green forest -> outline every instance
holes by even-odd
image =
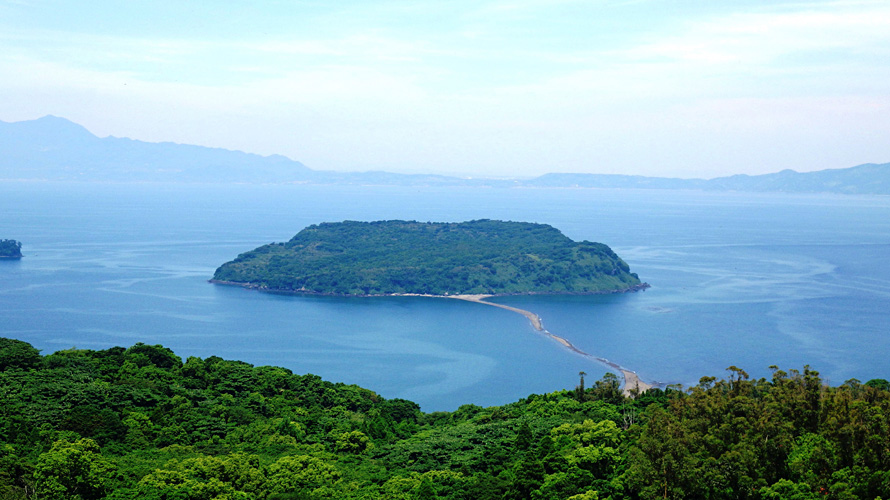
[[[771,379],[751,379],[743,369],[729,366],[725,378],[703,377],[695,387],[671,386],[625,397],[616,376],[610,373],[587,385],[583,375],[565,385],[574,389],[528,396],[508,405],[484,408],[469,403],[451,412],[425,413],[412,401],[384,398],[362,387],[325,381],[314,375],[298,375],[285,368],[253,365],[217,357],[182,359],[164,346],[143,344],[99,350],[69,349],[45,355],[24,341],[0,337],[0,499],[228,500],[255,499],[659,499],[869,499],[890,497],[890,382],[880,379],[828,387],[813,369],[783,371],[773,366]]]
[[[21,247],[21,243],[15,240],[9,239],[0,239],[0,258],[22,258]]]
[[[217,269],[213,278],[215,282],[236,283],[267,290],[340,295],[375,295],[409,293],[439,295],[470,294],[572,293],[604,293],[633,290],[645,287],[625,262],[603,243],[575,242],[553,227],[544,224],[482,220],[459,223],[428,223],[395,221],[322,223],[305,228],[286,243],[272,243],[242,254]]]

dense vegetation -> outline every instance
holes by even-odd
[[[403,293],[435,294],[598,293],[630,290],[643,286],[635,273],[607,245],[584,241],[576,243],[551,226],[531,223],[479,220],[463,223],[426,223],[398,221],[324,223],[307,227],[286,243],[269,244],[245,253],[218,268],[214,276],[215,281],[244,284],[262,289],[345,295],[373,295]]]
[[[22,258],[21,247],[21,243],[15,240],[9,239],[0,239],[0,258]]]
[[[530,396],[512,404],[488,408],[466,405],[453,412],[422,413],[416,404],[400,399],[387,400],[361,387],[332,383],[277,367],[257,367],[216,357],[181,359],[165,347],[140,344],[98,351],[70,349],[44,356],[26,342],[0,338],[0,498],[7,499],[373,499],[658,499],[870,499],[890,496],[890,386],[886,380],[849,381],[836,388],[824,386],[816,371],[774,371],[771,380],[750,380],[745,372],[732,366],[725,381],[706,376],[693,389],[653,389],[633,399],[622,396],[616,376],[609,374],[587,389],[582,382],[575,390]]]

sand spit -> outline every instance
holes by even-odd
[[[531,323],[536,330],[558,342],[567,348],[581,355],[603,364],[620,373],[624,379],[623,391],[627,395],[643,392],[656,385],[642,381],[636,373],[606,359],[589,354],[577,348],[566,339],[553,334],[544,328],[540,317],[533,312],[505,305],[487,301],[487,299],[497,295],[477,294],[439,295],[412,293],[393,293],[395,294],[371,295],[367,296],[400,296],[446,298],[457,299],[497,307],[518,313],[528,318]],[[234,282],[210,279],[210,283],[222,285],[232,285],[274,293],[289,293],[303,295],[313,295],[314,293],[303,290],[287,291],[269,290],[262,286],[250,283]],[[643,290],[650,286],[644,282],[643,284],[633,288],[627,291]],[[335,294],[315,294],[319,295],[337,295]]]
[[[533,312],[505,305],[487,301],[493,295],[450,295],[443,297],[468,301],[501,308],[515,312],[527,317],[535,329],[553,339],[572,351],[606,365],[622,374],[624,381],[623,388],[625,395],[630,395],[643,392],[652,387],[654,385],[643,382],[636,373],[604,358],[594,356],[579,349],[572,344],[567,339],[553,334],[544,328],[541,318]]]

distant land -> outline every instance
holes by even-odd
[[[298,183],[376,185],[596,188],[647,189],[674,189],[722,191],[784,192],[795,193],[890,194],[890,163],[872,164],[802,173],[790,170],[760,175],[737,175],[708,179],[689,179],[606,174],[551,173],[531,179],[501,179],[467,178],[422,174],[401,174],[378,171],[358,172],[338,172],[315,170],[281,155],[264,156],[223,149],[172,143],[152,143],[117,137],[98,138],[83,127],[63,118],[46,116],[38,119],[11,123],[0,121],[0,180],[32,180],[134,182],[255,183]]]
[[[9,239],[0,239],[0,258],[5,259],[18,259],[22,257],[21,248],[21,243],[15,240]]]
[[[544,224],[483,220],[458,223],[438,223],[392,220],[372,222],[350,221],[313,225],[304,229],[286,243],[272,243],[242,254],[217,269],[212,282],[239,285],[271,291],[351,296],[368,296],[398,294],[453,295],[475,294],[498,295],[538,293],[612,293],[641,289],[646,287],[622,259],[603,243],[575,242],[551,226]]]

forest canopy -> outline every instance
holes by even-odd
[[[9,239],[0,239],[0,258],[22,258],[21,247],[21,243],[15,240]]]
[[[439,295],[473,294],[574,293],[607,293],[635,290],[646,286],[624,261],[605,244],[586,241],[575,242],[553,227],[544,224],[482,220],[458,223],[438,223],[391,220],[392,221],[323,223],[305,228],[286,243],[272,243],[241,254],[216,270],[212,281],[239,284],[268,290],[343,295],[380,295],[405,293]]]
[[[371,391],[274,366],[257,366],[216,357],[182,359],[165,346],[141,344],[100,350],[68,349],[44,355],[27,342],[0,337],[0,498],[7,500],[127,500],[441,499],[464,500],[511,499],[570,500],[672,499],[831,500],[890,498],[890,394],[887,380],[850,381],[829,388],[813,369],[783,371],[774,367],[771,379],[751,380],[744,370],[730,366],[724,379],[704,376],[695,387],[654,389],[626,398],[612,373],[591,384],[541,395],[533,394],[509,404],[485,408],[466,403],[454,411],[425,413],[412,401],[385,398]]]

